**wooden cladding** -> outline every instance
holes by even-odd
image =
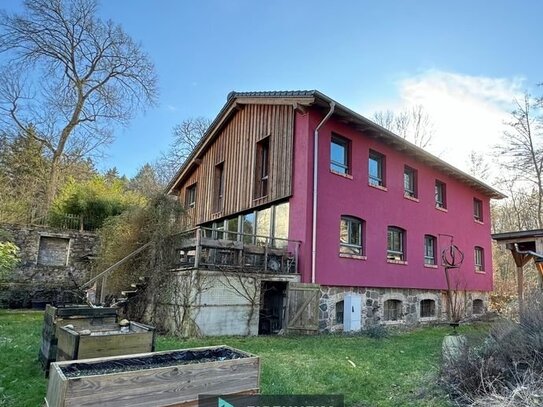
[[[291,195],[294,119],[294,108],[290,105],[245,105],[237,112],[215,137],[209,148],[198,157],[199,165],[183,180],[180,190],[180,202],[187,202],[188,187],[197,182],[198,187],[194,206],[188,210],[192,225],[203,223],[239,212],[286,197]]]

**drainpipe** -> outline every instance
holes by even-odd
[[[317,231],[317,202],[318,180],[318,142],[319,130],[331,116],[335,109],[335,101],[330,101],[330,110],[314,130],[314,146],[313,169],[313,203],[312,230],[312,245],[311,268],[311,283],[315,283],[316,279],[316,253]]]

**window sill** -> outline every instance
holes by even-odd
[[[376,189],[383,191],[388,191],[387,187],[379,185],[375,185],[370,183],[368,183],[368,187],[369,186]]]
[[[401,265],[408,265],[408,261],[398,260],[387,259],[387,263]]]
[[[343,258],[347,258],[359,260],[367,260],[367,256],[361,255],[356,255],[344,253],[339,253],[339,257]]]
[[[404,198],[411,201],[416,202],[420,202],[418,198],[410,196],[411,195],[404,194]]]
[[[330,168],[330,173],[344,178],[352,180],[353,178],[353,176],[349,174],[345,174],[335,171],[331,169]]]
[[[438,265],[432,264],[424,264],[425,269],[426,268],[437,269],[438,267]]]
[[[381,322],[385,325],[400,325],[405,324],[405,320],[401,319],[402,320],[385,320]]]
[[[484,270],[475,270],[475,273],[480,274],[486,274],[486,271]]]
[[[438,206],[435,206],[435,209],[442,212],[446,213],[448,212],[447,208],[442,207]]]
[[[437,316],[432,316],[428,317],[419,317],[419,321],[421,322],[425,322],[436,321],[438,319]]]
[[[480,220],[476,219],[474,219],[474,223],[482,225],[484,225],[484,222]]]

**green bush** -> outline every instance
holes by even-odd
[[[83,225],[85,230],[93,230],[101,227],[106,219],[115,216],[119,215],[129,208],[138,207],[143,207],[146,202],[146,198],[139,194],[129,190],[126,182],[121,179],[108,180],[105,176],[95,176],[89,181],[82,183],[72,180],[67,183],[58,196],[55,201],[50,216],[51,223],[54,227],[57,223],[65,221],[65,215],[77,215],[83,219]]]
[[[0,279],[4,278],[16,267],[19,262],[19,254],[20,250],[19,247],[12,242],[10,236],[4,231],[0,230]]]

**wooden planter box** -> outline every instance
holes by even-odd
[[[47,304],[44,316],[44,321],[42,333],[42,340],[39,355],[39,359],[45,371],[48,372],[49,364],[57,360],[57,334],[60,327],[66,325],[71,324],[77,329],[91,329],[106,326],[110,326],[116,323],[116,308],[92,308],[88,306],[56,307]]]
[[[121,327],[117,324],[105,324],[98,329],[95,327],[90,328],[90,334],[82,334],[83,329],[72,329],[65,326],[59,328],[57,332],[58,337],[57,354],[57,360],[61,361],[94,358],[142,353],[154,351],[155,333],[154,328],[146,325],[134,322],[130,322],[128,332],[122,332]]]
[[[226,346],[216,346],[104,358],[52,363],[50,373],[46,402],[47,407],[90,406],[112,407],[121,406],[155,407],[196,406],[199,394],[215,394],[219,395],[238,394],[254,394],[259,392],[260,380],[260,362],[258,357]]]

